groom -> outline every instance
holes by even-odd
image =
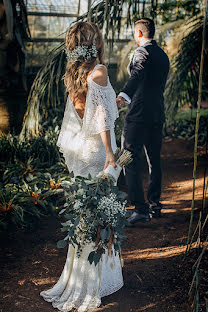
[[[128,67],[128,71],[130,76],[124,88],[120,93],[116,100],[119,108],[123,107],[126,101],[129,103],[124,125],[124,148],[132,152],[133,160],[126,168],[125,173],[130,201],[135,206],[135,210],[128,220],[132,224],[139,221],[146,222],[150,221],[150,210],[154,215],[161,210],[160,198],[161,192],[161,180],[162,176],[160,155],[162,142],[162,130],[165,119],[163,94],[169,70],[169,61],[168,57],[163,50],[159,47],[154,39],[155,27],[153,20],[146,18],[142,18],[135,23],[134,36],[136,42],[138,46]],[[141,155],[144,148],[149,168],[149,184],[147,197],[149,204],[145,203],[142,181],[142,170]]]

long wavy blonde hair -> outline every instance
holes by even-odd
[[[66,67],[66,71],[64,77],[64,83],[68,92],[72,95],[74,99],[86,97],[87,87],[87,77],[89,73],[95,66],[98,58],[99,64],[104,64],[104,41],[101,32],[96,24],[89,22],[76,22],[68,31],[66,37],[66,49],[70,51],[74,50],[78,46],[86,46],[90,48],[95,44],[97,51],[97,56],[89,59],[83,60],[78,60],[74,62],[68,61]]]

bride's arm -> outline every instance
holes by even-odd
[[[106,66],[103,65],[99,67],[95,72],[93,76],[93,81],[99,85],[103,86],[107,86],[108,80],[108,72]]]
[[[104,167],[105,170],[108,166],[108,165],[112,165],[115,168],[117,168],[114,158],[114,156],[111,145],[111,141],[110,130],[109,130],[100,133],[102,141],[104,145],[106,153],[106,159]]]
[[[100,133],[102,141],[104,145],[106,153],[106,159],[104,167],[105,170],[108,166],[108,165],[112,165],[115,169],[117,167],[114,159],[114,155],[112,149],[111,143],[111,139],[110,130],[108,130]],[[108,80],[108,75],[107,68],[104,66],[102,66],[98,69],[97,69],[93,77],[93,81],[102,86],[107,86]]]

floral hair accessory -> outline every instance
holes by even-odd
[[[70,62],[74,63],[79,60],[87,60],[97,56],[97,50],[95,45],[94,44],[90,47],[86,46],[77,46],[74,50],[70,51],[66,48],[65,49],[66,55],[67,53],[67,58]]]

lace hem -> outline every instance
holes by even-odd
[[[99,292],[100,297],[102,298],[110,295],[116,292],[121,289],[124,285],[124,284],[123,280],[121,283],[113,287],[108,289],[108,290],[101,292]]]
[[[69,246],[65,265],[61,275],[57,283],[50,289],[40,292],[40,294],[45,301],[52,303],[53,307],[58,309],[63,312],[67,312],[75,309],[79,312],[93,311],[101,305],[101,297],[109,295],[119,290],[123,285],[122,271],[120,261],[119,254],[115,255],[113,246],[112,255],[108,257],[108,251],[105,252],[97,266],[89,263],[88,259],[89,253],[94,249],[94,244],[91,243],[84,248],[80,257],[76,256],[77,247]],[[114,266],[111,266],[112,262]]]
[[[86,307],[83,307],[79,306],[79,304],[71,302],[66,302],[63,304],[60,303],[60,296],[52,297],[52,298],[47,296],[47,291],[42,291],[40,294],[46,302],[52,303],[52,306],[60,311],[64,312],[68,312],[74,309],[77,309],[78,312],[85,311]],[[90,304],[87,308],[88,310],[86,311],[91,311],[88,309],[92,309],[98,308],[101,304],[101,298],[108,296],[116,292],[121,289],[124,285],[123,281],[121,282],[115,286],[108,289],[105,289],[105,291],[99,291],[99,297],[93,298]]]
[[[58,309],[59,311],[66,312],[73,311],[71,310],[75,309],[79,312],[83,312],[87,311],[88,312],[93,311],[101,305],[101,299],[97,297],[93,298],[88,306],[83,306],[80,302],[81,305],[78,304],[80,303],[69,302],[62,303],[60,299],[60,296],[52,297],[47,297],[47,291],[42,291],[40,294],[46,302],[52,303],[52,305],[53,307]]]

